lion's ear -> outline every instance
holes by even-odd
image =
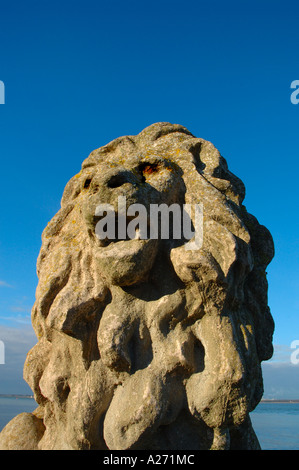
[[[61,206],[63,207],[64,206],[74,199],[80,194],[81,190],[81,177],[80,179],[81,174],[80,173],[71,178],[71,179],[67,184],[64,190],[61,202]]]
[[[201,174],[204,178],[229,199],[239,205],[242,203],[245,197],[245,187],[242,181],[229,170],[225,159],[211,142],[205,140],[200,138],[193,138],[188,140],[183,145],[192,155],[192,161],[196,168],[197,172]]]

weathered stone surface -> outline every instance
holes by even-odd
[[[43,421],[31,413],[25,413],[25,412],[18,415],[10,421],[2,431],[1,433],[0,446],[0,450],[38,450],[38,443],[44,434],[45,428]]]
[[[274,253],[271,235],[246,209],[243,203],[245,192],[243,183],[229,171],[225,160],[211,143],[195,137],[184,127],[167,123],[157,123],[143,130],[139,135],[122,137],[95,151],[83,162],[82,170],[69,181],[64,192],[61,209],[44,230],[37,266],[39,282],[31,318],[39,341],[28,354],[24,368],[24,377],[32,389],[39,406],[38,416],[22,414],[13,419],[0,434],[1,448],[46,449],[259,449],[259,444],[250,423],[249,412],[255,408],[264,393],[260,362],[272,356],[273,321],[267,303],[267,283],[265,270]],[[111,203],[115,209],[119,196],[126,196],[128,205],[139,202],[149,209],[150,204],[203,204],[203,246],[195,251],[185,251],[185,241],[156,239],[116,240],[108,244],[95,237],[95,209],[99,203]]]

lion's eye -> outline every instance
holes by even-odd
[[[159,163],[149,163],[145,162],[139,165],[139,172],[141,173],[142,177],[142,182],[145,182],[147,177],[159,171],[161,166]]]
[[[88,189],[90,185],[92,180],[90,179],[92,178],[87,178],[84,183],[83,187],[84,189]]]

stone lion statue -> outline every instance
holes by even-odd
[[[24,367],[24,378],[32,389],[38,408],[32,413],[22,413],[9,422],[0,435],[0,448],[5,449],[97,449],[101,450],[146,449],[182,450],[221,449],[259,449],[259,444],[248,415],[258,405],[263,393],[261,362],[271,357],[274,324],[267,303],[266,267],[275,253],[270,232],[251,215],[242,203],[245,195],[243,182],[229,171],[226,161],[209,141],[194,137],[184,126],[161,122],[149,126],[138,135],[121,137],[92,152],[83,163],[81,171],[70,180],[65,189],[59,211],[44,230],[37,268],[39,279],[31,320],[39,341],[28,354]],[[203,242],[198,250],[186,250],[184,239],[143,238],[101,239],[96,236],[97,205],[105,203],[115,207],[119,196],[125,197],[127,205],[142,204],[147,208],[152,204],[203,204]]]

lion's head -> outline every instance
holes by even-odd
[[[70,180],[65,189],[60,210],[44,231],[37,267],[39,280],[32,320],[39,342],[29,353],[24,368],[25,378],[33,390],[40,407],[39,415],[45,426],[45,432],[38,444],[41,449],[174,449],[257,448],[258,444],[251,427],[248,413],[260,402],[263,390],[260,362],[272,356],[273,321],[267,305],[267,285],[265,269],[273,256],[273,243],[269,231],[248,214],[242,203],[245,195],[243,183],[229,171],[225,160],[211,143],[195,137],[184,127],[167,123],[157,123],[143,130],[139,135],[122,137],[95,151],[83,162],[82,170]],[[203,204],[203,243],[200,249],[193,251],[185,249],[186,240],[136,237],[126,239],[100,240],[96,235],[97,216],[96,209],[99,204],[109,204],[117,211],[118,196],[126,197],[126,205],[141,204],[149,210],[151,204]]]

